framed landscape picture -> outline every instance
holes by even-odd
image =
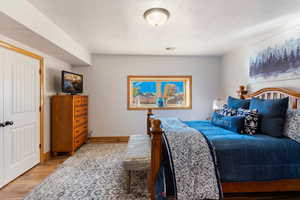
[[[192,109],[192,76],[128,76],[128,94],[127,101],[129,110],[157,109]]]

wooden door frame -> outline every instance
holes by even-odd
[[[15,46],[8,43],[4,42],[0,40],[0,47],[4,47],[5,48],[16,52],[30,57],[39,61],[39,74],[40,98],[39,113],[40,135],[40,162],[44,162],[47,158],[47,153],[44,153],[44,111],[45,113],[44,104],[44,58],[38,55],[31,52]]]

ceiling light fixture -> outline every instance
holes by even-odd
[[[156,27],[165,24],[168,19],[170,15],[169,11],[163,8],[152,8],[145,11],[144,16],[145,20],[150,24]]]

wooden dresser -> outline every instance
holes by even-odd
[[[51,110],[52,108],[51,116],[52,120],[51,122],[52,126],[51,133],[51,150],[54,156],[59,152],[68,152],[72,155],[76,149],[78,149],[81,145],[87,141],[88,127],[88,96],[72,95],[58,95],[52,97],[51,102]]]

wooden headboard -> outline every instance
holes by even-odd
[[[288,97],[289,99],[289,108],[295,109],[300,108],[300,92],[285,88],[264,88],[257,91],[249,95],[245,87],[246,86],[240,86],[239,90],[237,91],[240,98],[243,99],[249,99],[253,97],[264,99],[276,99]]]

